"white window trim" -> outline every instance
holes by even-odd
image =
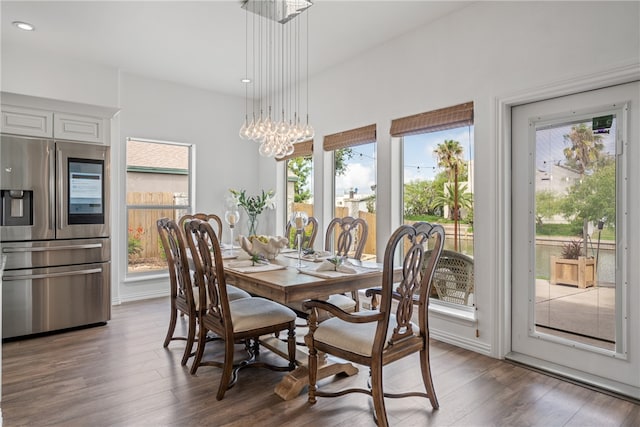
[[[181,142],[132,137],[126,137],[124,148],[124,166],[123,171],[124,177],[123,181],[124,185],[124,189],[121,202],[124,207],[123,211],[124,229],[127,230],[128,226],[128,214],[130,207],[127,203],[127,171],[128,167],[127,158],[127,146],[129,141],[136,141],[150,143],[184,146],[189,148],[189,199],[190,203],[186,205],[188,213],[196,212],[196,167],[196,148],[195,144]],[[151,282],[159,280],[165,281],[169,276],[167,270],[158,270],[149,272],[131,273],[128,270],[128,236],[123,239],[124,250],[122,255],[124,270],[122,283]]]

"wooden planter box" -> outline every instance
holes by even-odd
[[[580,257],[577,260],[573,259],[567,259],[551,256],[550,259],[550,282],[552,285],[559,284],[571,285],[583,288],[594,286],[596,282],[596,267],[594,258]]]

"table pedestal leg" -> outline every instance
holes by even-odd
[[[299,366],[293,371],[287,374],[278,384],[275,389],[275,393],[284,400],[291,400],[298,396],[304,387],[308,385],[308,354],[298,348],[296,356],[296,360]],[[319,354],[319,363],[317,377],[317,381],[337,374],[344,374],[348,376],[355,375],[359,370],[352,364],[348,362],[339,362],[335,360]],[[287,359],[286,343],[277,338],[271,336],[261,338],[260,343],[275,353]]]

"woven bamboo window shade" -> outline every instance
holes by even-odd
[[[398,137],[433,132],[465,126],[473,125],[473,102],[468,102],[462,104],[392,120],[390,132],[392,137]]]
[[[376,124],[372,124],[367,126],[330,135],[326,135],[324,138],[323,147],[325,151],[330,151],[364,144],[374,142],[376,142]]]
[[[298,157],[302,157],[311,156],[313,153],[313,140],[309,140],[301,142],[294,144],[294,152],[290,155],[284,157],[280,159],[275,159],[278,161],[283,161]]]

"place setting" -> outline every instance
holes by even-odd
[[[287,241],[284,237],[278,236],[272,236],[254,235],[247,237],[240,235],[238,238],[242,252],[236,255],[235,259],[225,263],[225,268],[242,273],[254,273],[285,269],[286,266],[270,262],[277,257],[280,252],[286,245]]]
[[[369,266],[367,265],[363,266],[361,262],[356,260],[351,260],[346,257],[338,256],[333,256],[321,260],[317,265],[297,270],[301,273],[323,278],[330,278],[341,277],[345,275],[351,275],[367,273],[382,270],[378,267],[373,265]]]

